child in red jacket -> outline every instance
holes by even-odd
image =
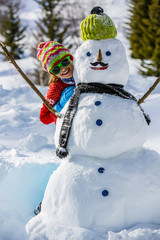
[[[62,44],[61,44],[57,42],[52,41],[48,42],[44,42],[40,43],[37,47],[38,54],[37,55],[38,59],[42,62],[42,66],[46,72],[47,71],[51,76],[49,82],[49,88],[46,95],[46,99],[51,106],[54,106],[55,110],[59,111],[63,108],[65,104],[69,99],[73,93],[75,84],[73,77],[73,57],[69,50],[65,48]],[[39,117],[41,122],[45,124],[49,124],[53,122],[56,124],[57,117],[51,112],[49,111],[47,107],[43,104],[42,109],[41,107],[40,115]],[[62,100],[60,101],[61,97],[62,95]]]

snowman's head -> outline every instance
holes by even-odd
[[[111,84],[109,83],[125,85],[128,79],[129,72],[129,68],[126,56],[125,50],[120,40],[113,38],[102,40],[87,40],[77,49],[75,57],[75,66],[77,73],[77,77],[76,82],[97,82],[105,84]]]

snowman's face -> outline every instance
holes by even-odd
[[[120,84],[125,85],[127,81],[128,77],[129,71],[128,63],[126,57],[125,50],[121,42],[117,39],[108,39],[106,40],[89,40],[85,42],[77,49],[75,59],[75,65],[78,76],[77,82],[98,82],[106,84],[109,83]]]

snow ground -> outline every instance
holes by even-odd
[[[2,62],[0,72],[0,93],[1,97],[0,102],[0,136],[0,177],[1,181],[0,186],[0,239],[15,240],[26,239],[25,226],[29,219],[34,216],[33,212],[37,204],[42,200],[44,191],[50,175],[60,162],[55,155],[55,149],[53,137],[55,129],[53,124],[46,126],[39,121],[39,112],[41,105],[41,100],[16,72],[13,68],[10,63]],[[160,87],[159,85],[142,106],[150,116],[152,120],[149,130],[148,137],[145,147],[155,150],[160,153],[160,128],[159,124],[160,112]],[[132,230],[124,230],[120,233],[108,232],[108,240],[128,239],[144,239],[144,235],[147,240],[154,234],[156,240],[160,238],[160,233],[157,226],[157,230],[150,225],[141,230],[141,226]],[[144,78],[136,74],[132,73],[129,78],[128,85],[125,87],[134,94],[138,98],[142,96],[154,82],[155,78]],[[26,71],[32,68],[32,59],[18,60],[18,64]],[[43,94],[47,91],[47,87],[38,87]],[[19,230],[17,233],[17,227]]]
[[[55,150],[53,137],[55,129],[53,124],[46,126],[39,121],[39,111],[42,104],[39,98],[15,70],[9,62],[0,62],[0,144],[0,240],[27,240],[25,229],[25,225],[34,215],[33,211],[38,203],[42,200],[44,191],[46,187],[50,174],[55,170],[60,163],[59,159],[55,155]],[[160,153],[160,127],[159,123],[160,115],[160,87],[159,85],[142,105],[145,110],[150,116],[152,121],[148,133],[148,139],[145,144],[145,147],[155,150]],[[151,240],[156,240],[160,239],[160,227],[151,224],[147,225],[142,224],[128,230],[126,229],[118,233],[113,232],[109,232],[105,240]],[[146,92],[157,78],[145,78],[138,75],[136,65],[138,64],[129,58],[130,68],[130,77],[126,89],[134,94],[138,99]],[[127,1],[120,1],[109,1],[109,6],[112,11],[107,13],[114,19],[114,16],[120,16],[120,18],[115,18],[115,22],[122,31],[122,25],[120,19],[123,19],[125,15],[125,6]],[[25,72],[30,72],[33,67],[33,58],[26,58],[17,62]],[[118,38],[122,40],[127,50],[128,48],[128,43],[124,37],[123,32],[120,31]],[[48,87],[37,87],[45,95]],[[28,7],[28,17],[33,18],[32,11]],[[124,13],[121,16],[116,13]],[[30,1],[31,6],[33,1]],[[129,50],[127,54],[129,57]]]

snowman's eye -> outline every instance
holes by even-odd
[[[106,53],[107,56],[110,56],[111,54],[110,50],[109,52],[108,50]]]
[[[91,53],[89,52],[86,53],[87,56],[91,56]]]

